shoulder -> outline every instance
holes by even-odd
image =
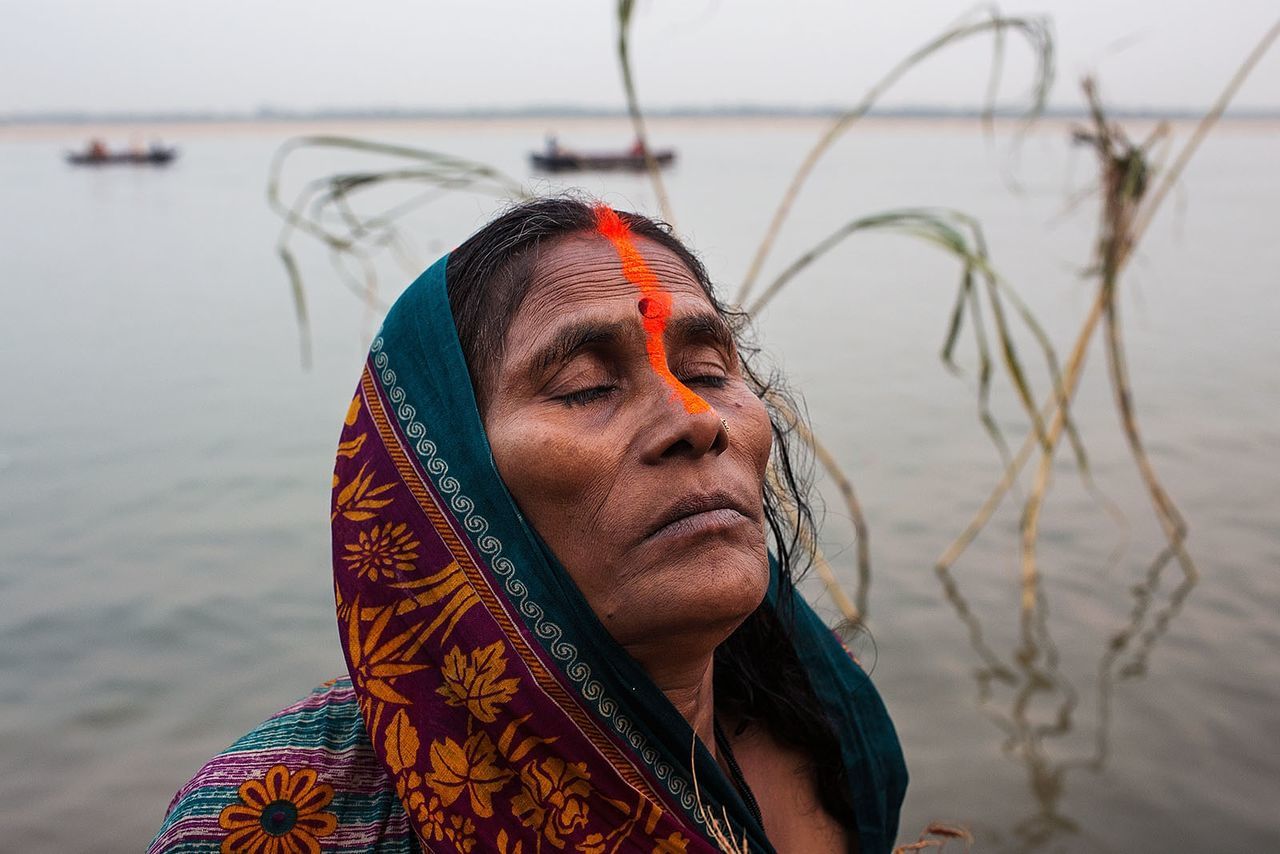
[[[153,854],[185,854],[189,852],[348,851],[411,852],[418,850],[402,807],[371,747],[350,680],[344,678],[321,685],[306,697],[277,713],[208,762],[175,796],[149,852]]]

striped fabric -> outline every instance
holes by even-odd
[[[279,712],[208,763],[174,797],[160,831],[148,850],[151,854],[226,851],[263,852],[383,852],[395,854],[420,851],[399,800],[369,742],[349,678],[342,678],[318,687],[309,696]]]

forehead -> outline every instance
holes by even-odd
[[[519,326],[552,326],[557,318],[592,313],[616,315],[634,313],[639,323],[638,302],[642,295],[638,287],[626,278],[617,252],[610,241],[600,235],[584,234],[564,238],[541,252],[527,292],[512,324],[512,332]],[[673,313],[691,313],[700,308],[711,309],[710,303],[694,275],[673,252],[650,240],[636,235],[634,244],[664,290],[673,296]]]

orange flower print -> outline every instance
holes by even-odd
[[[339,602],[338,612],[341,619],[345,619],[346,643],[353,681],[360,695],[361,710],[369,726],[378,727],[382,703],[393,703],[407,706],[411,701],[399,693],[393,684],[399,677],[425,669],[428,665],[424,663],[412,663],[409,659],[408,650],[414,639],[414,631],[404,631],[388,640],[384,635],[396,608],[395,604],[377,608],[362,608],[358,594],[349,607]],[[372,621],[362,637],[362,618]]]
[[[501,640],[464,655],[457,646],[446,654],[441,671],[445,681],[436,691],[452,706],[464,706],[479,722],[492,723],[496,720],[498,709],[516,694],[519,682],[517,678],[503,678],[507,667]]]
[[[451,842],[457,850],[469,853],[476,844],[474,822],[466,817],[446,814],[438,795],[432,794],[428,800],[421,790],[422,779],[416,771],[397,777],[397,791],[402,801],[419,823],[419,831],[426,842]]]
[[[678,832],[673,832],[665,839],[659,840],[651,852],[651,854],[686,854],[689,840]]]
[[[352,439],[340,441],[338,448],[337,455],[341,457],[354,458],[362,448],[368,434],[362,433]],[[361,398],[358,393],[352,400],[344,420],[345,424],[349,427],[356,423],[361,407]]]
[[[392,772],[397,774],[416,763],[420,744],[420,739],[417,731],[410,721],[408,714],[404,709],[398,709],[384,732],[384,748],[387,763]]]
[[[367,433],[361,433],[353,439],[344,441],[340,441],[337,451],[337,456],[349,458],[353,458],[360,452],[367,438]]]
[[[471,852],[476,843],[474,824],[471,819],[457,815],[451,815],[448,824],[444,829],[444,837],[454,845],[456,849],[467,854]]]
[[[421,791],[422,780],[420,775],[415,770],[410,772],[398,775],[395,782],[397,794],[400,800],[409,812],[416,814],[426,806],[425,798]],[[433,796],[432,800],[438,804],[438,799]]]
[[[589,774],[584,763],[567,763],[558,757],[545,758],[541,763],[529,762],[520,771],[521,792],[512,798],[512,813],[525,825],[544,834],[548,842],[558,848],[563,848],[565,844],[564,836],[570,835],[586,824],[588,808],[582,799],[590,794]]]
[[[489,736],[482,732],[472,736],[462,745],[449,738],[432,743],[429,751],[431,770],[426,776],[426,782],[438,795],[443,806],[447,807],[453,804],[464,791],[468,794],[472,811],[483,819],[493,816],[492,796],[514,776],[513,771],[497,766],[498,757],[496,748]]]
[[[340,514],[345,518],[352,521],[364,521],[374,518],[377,514],[373,512],[392,503],[393,498],[379,498],[382,494],[393,488],[394,482],[372,487],[374,472],[365,473],[368,467],[367,461],[355,476],[336,496],[331,518],[331,522]]]
[[[272,767],[262,779],[247,780],[239,786],[240,802],[226,806],[219,815],[219,825],[230,832],[222,841],[221,854],[320,854],[319,839],[333,834],[338,824],[335,814],[322,811],[334,798],[333,786],[317,782],[317,772],[307,767],[291,774],[285,766],[279,764]]]
[[[422,830],[427,840],[443,841],[446,818],[438,796],[433,794],[428,800],[425,796],[420,794],[421,803],[417,805],[416,813],[422,825]]]
[[[605,854],[607,847],[607,841],[602,833],[596,832],[589,835],[575,846],[574,850],[580,854]]]
[[[508,836],[507,831],[504,829],[498,832],[496,839],[497,846],[496,850],[497,854],[523,854],[523,840],[516,840],[513,842]]]
[[[358,576],[366,577],[371,581],[376,581],[379,575],[393,579],[397,572],[410,572],[414,570],[420,544],[406,523],[393,524],[387,523],[383,525],[375,525],[367,531],[359,532],[357,542],[344,545],[347,554],[342,558]]]

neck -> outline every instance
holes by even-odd
[[[713,648],[699,654],[689,654],[688,650],[663,645],[659,647],[628,647],[626,651],[641,664],[655,684],[685,719],[710,753],[715,757],[716,749],[714,733]]]

